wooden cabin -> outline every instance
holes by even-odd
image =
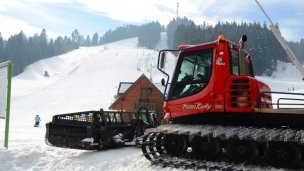
[[[164,87],[159,83],[152,83],[143,73],[134,83],[130,82],[120,82],[116,97],[114,103],[108,108],[111,110],[115,110],[128,112],[132,112],[134,113],[141,109],[146,111],[146,110],[150,112],[151,113],[155,113],[157,118],[162,118],[163,116],[163,91]]]

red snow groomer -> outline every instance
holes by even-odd
[[[159,52],[158,69],[168,77],[165,83],[164,104],[165,118],[170,123],[152,129],[148,129],[143,139],[142,150],[145,157],[155,163],[160,163],[166,165],[176,165],[180,166],[191,165],[198,167],[206,163],[199,159],[215,161],[224,161],[238,163],[249,163],[260,162],[279,167],[301,167],[303,158],[304,128],[304,110],[298,109],[286,109],[286,100],[289,105],[301,107],[298,102],[303,99],[304,94],[277,92],[271,92],[269,86],[254,77],[252,58],[244,49],[244,44],[247,39],[247,35],[243,35],[238,46],[221,36],[216,41],[195,45],[181,45],[178,50],[163,50]],[[172,79],[163,69],[165,58],[167,52],[175,53],[179,51],[176,67]],[[280,98],[276,103],[272,102],[272,93],[289,94],[287,98]],[[272,108],[275,103],[277,109]],[[297,98],[302,95],[302,99]]]

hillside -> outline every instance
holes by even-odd
[[[121,149],[108,151],[100,153],[56,148],[50,147],[44,143],[45,123],[51,121],[53,115],[63,113],[90,110],[98,110],[101,108],[107,109],[113,101],[120,81],[125,81],[130,82],[134,81],[143,73],[149,77],[152,76],[153,81],[159,82],[162,77],[155,68],[158,52],[142,48],[137,48],[137,38],[133,38],[97,47],[81,48],[66,54],[39,61],[27,67],[24,72],[13,78],[12,85],[12,95],[9,151],[0,149],[0,158],[1,170],[83,170],[84,167],[88,170],[96,170],[96,168],[101,168],[101,170],[109,170],[115,166],[117,169],[124,168],[128,161],[134,158],[139,158],[144,161],[146,160],[140,156],[140,150],[136,148]],[[33,128],[34,118],[36,114],[40,115],[42,120],[40,128]],[[3,132],[4,120],[0,120],[0,143],[3,144]],[[115,162],[120,156],[125,163],[117,165]],[[164,48],[164,39],[158,46],[159,49]],[[50,77],[43,77],[44,71],[48,71]],[[105,159],[104,163],[99,161]],[[150,72],[152,66],[152,74]]]
[[[23,73],[13,78],[12,89],[11,122],[9,150],[0,149],[0,171],[15,170],[21,171],[26,170],[84,170],[84,167],[87,171],[102,170],[160,170],[160,167],[152,166],[141,154],[141,150],[137,148],[126,148],[95,152],[65,149],[50,147],[44,143],[45,123],[51,120],[53,115],[61,113],[89,110],[98,110],[101,108],[107,109],[113,101],[120,81],[134,81],[143,73],[150,77],[149,69],[152,64],[152,75],[153,81],[159,82],[162,76],[155,68],[158,52],[142,48],[137,48],[137,38],[133,38],[96,47],[82,48],[66,54],[39,61],[27,67]],[[288,88],[297,87],[296,89],[304,88],[304,84],[299,77],[294,75],[293,65],[286,65],[286,71],[277,71],[273,77],[257,77],[270,85],[273,90],[280,90],[287,91]],[[41,127],[37,128],[33,128],[34,118],[36,114],[40,115],[42,120]],[[169,71],[172,71],[175,59],[171,56],[168,61]],[[50,77],[43,77],[44,71],[48,71]],[[0,132],[0,143],[3,143],[3,132]],[[163,170],[183,170],[167,168]],[[0,120],[0,126],[4,125],[3,120]],[[282,79],[283,74],[287,75]]]

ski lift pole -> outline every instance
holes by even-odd
[[[5,148],[8,149],[9,130],[10,112],[10,108],[11,90],[11,85],[12,69],[12,65],[11,61],[5,61],[7,62],[0,63],[0,68],[5,68],[6,72],[3,73],[7,74],[4,76],[7,82],[6,83],[4,89],[6,86],[6,95],[5,93],[6,99],[1,99],[5,101],[6,101],[5,106],[3,106],[5,109],[5,122],[4,145]]]
[[[296,57],[296,56],[288,45],[284,38],[282,36],[279,30],[276,28],[271,19],[267,14],[266,12],[258,1],[259,0],[255,0],[255,1],[259,7],[270,23],[270,26],[269,26],[272,32],[287,54],[287,55],[291,61],[296,67],[298,71],[299,71],[301,75],[303,80],[304,80],[304,69],[298,57]]]
[[[10,108],[11,92],[11,85],[12,69],[12,64],[9,60],[8,65],[8,71],[7,75],[8,77],[8,81],[7,88],[8,86],[7,95],[7,104],[6,115],[6,119],[5,130],[6,128],[5,139],[4,145],[8,150],[8,146],[9,132],[9,128],[10,112]]]

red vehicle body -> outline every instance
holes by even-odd
[[[180,53],[180,57],[176,67],[182,69],[176,69],[174,75],[172,82],[172,85],[182,84],[184,80],[180,79],[183,76],[190,76],[192,81],[185,83],[185,89],[197,86],[197,90],[192,90],[195,92],[175,95],[178,90],[177,86],[172,86],[169,92],[168,100],[164,103],[165,117],[168,120],[180,117],[212,112],[253,112],[254,108],[258,108],[260,104],[260,93],[266,91],[270,91],[269,86],[254,78],[252,62],[250,55],[220,35],[219,40],[194,46],[187,46],[183,45],[179,47]],[[199,56],[199,54],[195,54],[195,51],[199,51],[200,55],[207,58],[202,64],[189,61],[187,61],[187,57],[195,55]],[[271,107],[271,96],[265,96],[261,98],[262,99],[264,107],[268,101],[268,107]],[[186,73],[189,69],[187,71],[180,65],[188,65],[192,67],[191,73]],[[199,74],[201,74],[204,78],[203,82],[199,82]],[[238,59],[239,53],[241,54],[242,62]],[[205,51],[207,53],[200,53]],[[182,54],[188,54],[188,56]],[[202,73],[196,73],[201,71]]]

